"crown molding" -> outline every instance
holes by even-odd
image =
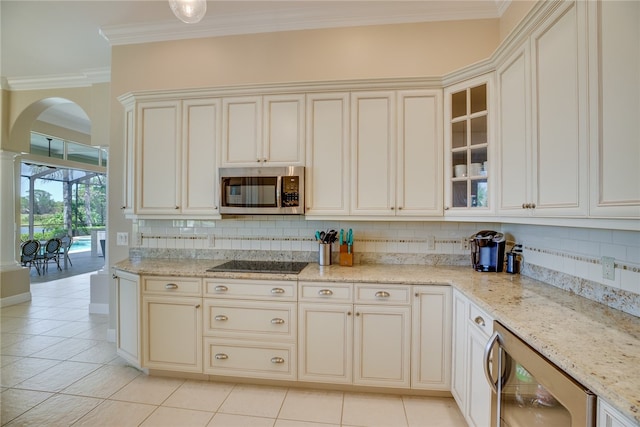
[[[198,24],[185,24],[176,20],[143,24],[112,25],[100,28],[99,33],[112,45],[122,45],[199,38],[247,34],[316,29],[440,21],[499,18],[498,8],[473,7],[473,3],[468,3],[469,7],[461,8],[456,11],[439,11],[432,8],[425,8],[423,12],[412,10],[404,10],[392,2],[373,2],[369,7],[367,16],[362,16],[359,9],[346,6],[341,10],[340,16],[329,10],[326,5],[289,7],[269,13],[272,19],[265,19],[264,11],[252,12],[216,14],[214,10]],[[496,2],[507,2],[511,0],[496,0]]]
[[[76,73],[54,75],[27,77],[13,77],[6,78],[6,89],[13,91],[40,90],[49,89],[87,87],[94,84],[110,82],[110,76],[111,72],[110,68],[102,68],[100,69],[89,69]]]

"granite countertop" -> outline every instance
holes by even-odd
[[[501,273],[478,273],[467,267],[456,267],[413,265],[358,265],[351,267],[332,266],[322,267],[312,262],[299,274],[220,273],[206,272],[207,269],[224,261],[200,260],[145,259],[122,261],[114,267],[133,273],[147,275],[186,276],[223,278],[345,282],[370,282],[408,284],[448,284],[456,288],[489,314],[506,326],[535,349],[593,392],[640,424],[640,318],[625,313],[524,276]]]

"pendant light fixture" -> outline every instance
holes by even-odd
[[[204,16],[206,12],[207,4],[206,0],[169,0],[170,8],[176,17],[185,23],[198,23]]]

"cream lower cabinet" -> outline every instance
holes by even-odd
[[[142,277],[142,311],[143,367],[147,368],[172,371],[201,373],[203,368],[202,353],[202,314],[201,279],[195,278],[182,278]]]
[[[140,279],[138,275],[116,270],[114,277],[116,281],[116,353],[135,366],[139,368],[142,364],[140,300]]]
[[[597,416],[596,427],[637,427],[638,423],[624,415],[614,408],[607,402],[599,398],[597,406]]]
[[[493,331],[493,318],[474,304],[460,292],[453,290],[453,339],[452,394],[469,426],[482,427],[490,425],[491,398],[491,390],[484,373],[483,358],[484,347]]]
[[[411,326],[410,287],[399,285],[381,285],[301,282],[299,310],[299,380],[305,381],[405,388],[410,387],[410,332]]]
[[[297,329],[296,282],[289,282],[254,280],[235,280],[205,279],[204,308],[204,373],[213,375],[288,380],[297,380],[297,348],[296,343]]]
[[[450,390],[451,384],[451,333],[452,329],[451,314],[451,286],[413,286],[412,318],[411,388],[417,389],[440,390]]]

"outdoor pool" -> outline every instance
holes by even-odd
[[[79,237],[74,237],[72,246],[70,248],[69,253],[74,253],[78,252],[91,251],[91,236],[81,236]]]

